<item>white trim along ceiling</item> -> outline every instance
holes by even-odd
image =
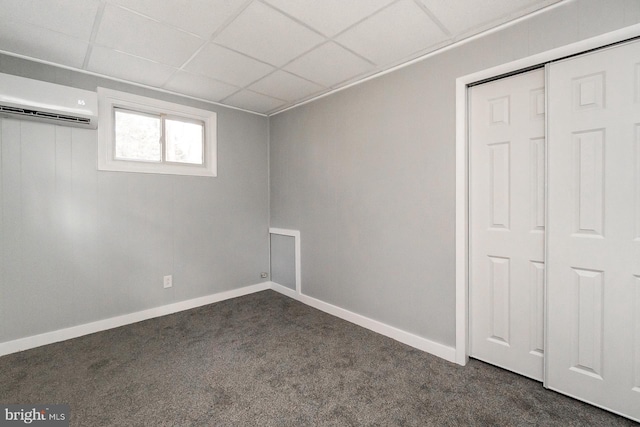
[[[496,29],[573,0],[495,0],[478,5],[475,0],[444,2],[437,0],[301,0],[198,0],[187,2],[177,1],[108,0],[58,1],[54,5],[40,0],[3,0],[0,21],[0,53],[32,60],[264,115],[274,114],[398,68]]]

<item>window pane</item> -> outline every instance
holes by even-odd
[[[170,162],[174,162],[196,164],[203,164],[203,137],[204,135],[202,123],[187,122],[174,119],[166,119],[165,123],[166,141],[166,160]]]
[[[122,160],[131,160],[161,162],[161,152],[160,138],[161,134],[160,117],[147,115],[121,110],[115,110],[115,158]]]

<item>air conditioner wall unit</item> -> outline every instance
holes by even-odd
[[[97,94],[94,92],[17,76],[0,73],[0,117],[40,121],[59,125],[93,129],[97,129],[98,113]]]

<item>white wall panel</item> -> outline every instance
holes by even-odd
[[[491,216],[491,222],[489,226],[493,228],[509,229],[511,200],[510,189],[510,157],[510,142],[490,144],[490,168],[491,192],[490,196]]]
[[[531,231],[543,232],[545,227],[545,137],[540,138],[530,138],[530,154],[531,210],[530,216],[531,220]]]
[[[573,363],[571,369],[601,379],[602,369],[603,343],[603,299],[604,273],[600,271],[593,271],[573,268],[575,284],[572,305],[573,303],[574,317],[573,321],[574,329],[572,339]]]
[[[489,310],[491,322],[491,330],[489,339],[504,344],[508,346],[510,341],[510,326],[511,322],[510,317],[511,306],[510,295],[511,282],[510,265],[510,260],[507,258],[489,256],[489,280],[491,293]]]
[[[573,133],[573,151],[574,155],[575,185],[578,193],[575,205],[575,233],[584,235],[603,236],[604,232],[604,165],[605,149],[604,130],[600,129]]]
[[[635,189],[635,213],[634,211],[635,219],[635,239],[640,241],[640,124],[636,124],[634,128],[635,134],[635,183],[634,181]],[[636,103],[640,103],[640,99],[637,98]]]
[[[529,301],[530,305],[530,353],[543,357],[544,353],[544,263],[536,261],[530,261],[530,297]]]
[[[634,286],[634,305],[633,309],[635,316],[633,328],[633,356],[635,361],[634,366],[633,391],[640,393],[640,276],[633,276]]]

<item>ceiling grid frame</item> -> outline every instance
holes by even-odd
[[[509,0],[494,0],[480,22],[474,22],[472,0],[456,0],[436,10],[429,7],[431,0],[328,0],[318,4],[311,0],[220,0],[206,1],[162,0],[134,0],[124,3],[120,0],[89,0],[79,3],[72,0],[60,0],[56,9],[44,7],[46,0],[0,0],[0,8],[6,12],[0,22],[6,21],[7,31],[21,24],[41,31],[31,40],[27,39],[25,30],[11,39],[0,29],[0,52],[3,53],[204,101],[269,116],[364,81],[508,22],[569,0],[522,0],[516,3]],[[206,74],[192,65],[197,61],[203,62],[203,55],[215,55],[204,62],[222,69],[227,77],[236,72],[224,61],[216,61],[216,52],[206,52],[209,44],[246,58],[245,67],[257,67],[252,77],[236,83],[219,78],[212,69]],[[173,43],[164,54],[159,53],[159,45],[132,44],[116,35],[108,35],[104,31],[119,31],[117,19],[139,23],[142,28],[128,29],[145,34],[157,34],[167,42],[177,30],[188,38],[185,44]],[[375,25],[395,16],[397,28],[386,28],[389,35],[399,29],[409,36],[390,41],[385,39],[387,54],[375,54],[385,29]],[[44,56],[40,45],[50,33],[63,41],[58,51]],[[467,21],[455,21],[455,25],[466,24],[463,30],[453,32],[448,25],[454,10],[467,10]],[[298,40],[276,26],[269,26],[274,22],[289,23],[308,40]],[[250,40],[278,40],[290,47],[265,44],[266,53],[252,45]],[[72,62],[71,53],[65,53],[65,45],[78,53],[79,44],[87,45],[81,62]],[[113,62],[127,58],[125,70],[119,73]],[[216,28],[209,34],[206,25],[209,15]],[[109,25],[104,25],[108,7],[112,11]],[[427,29],[421,25],[428,25],[438,29],[441,35]],[[416,15],[404,25],[402,16]],[[357,43],[345,43],[346,35]],[[128,13],[140,17],[127,20]],[[138,71],[149,75],[136,77]],[[221,37],[225,32],[234,36]],[[342,68],[339,61],[347,61]]]

